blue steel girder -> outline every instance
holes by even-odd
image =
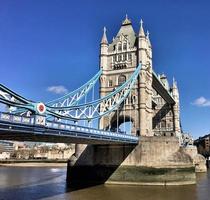
[[[20,116],[9,113],[0,113],[0,140],[9,140],[28,141],[51,142],[79,143],[79,144],[83,143],[87,144],[88,143],[94,144],[95,143],[101,144],[120,143],[124,143],[137,144],[140,138],[132,135],[123,134],[109,131],[100,130],[92,128],[75,125],[62,123],[60,122],[56,122],[46,121],[43,125],[37,124],[36,115],[31,117]]]
[[[161,81],[159,79],[155,72],[153,70],[153,77],[152,86],[163,99],[169,104],[173,105],[175,104],[175,100],[174,99],[167,89],[165,87]]]
[[[9,89],[1,84],[0,85],[0,102],[9,106],[19,108],[17,109],[12,111],[13,113],[22,115],[23,114],[27,113],[29,111],[36,112],[36,103],[21,96]],[[85,84],[81,86],[81,87],[65,95],[64,96],[49,102],[46,104],[49,106],[55,107],[70,106],[74,105],[80,101],[94,86],[98,80],[102,73],[101,69],[96,75]]]
[[[114,91],[110,93],[102,98],[92,102],[85,104],[76,106],[64,107],[55,107],[57,108],[47,106],[47,114],[52,115],[52,116],[64,119],[73,120],[77,121],[78,120],[90,120],[94,119],[99,118],[110,113],[114,110],[118,109],[119,107],[127,97],[128,96],[136,81],[139,74],[141,67],[141,63],[136,69],[135,71],[128,80]]]
[[[29,104],[33,102],[34,101],[29,100],[14,92],[8,88],[1,84],[0,85],[0,102],[5,104],[9,101],[16,103],[23,104]],[[5,103],[4,101],[5,99]]]
[[[79,88],[74,91],[67,94],[62,97],[59,98],[52,101],[46,103],[47,106],[54,107],[67,107],[72,106],[79,102],[94,86],[100,77],[102,73],[102,70],[100,70],[95,76],[86,83]]]

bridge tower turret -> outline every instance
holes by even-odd
[[[180,109],[179,102],[180,104],[179,99],[179,91],[177,85],[177,81],[176,83],[175,79],[173,79],[172,92],[173,98],[174,96],[175,103],[173,107],[174,119],[174,129],[176,136],[180,138],[181,136],[180,118]]]
[[[103,31],[103,35],[101,40],[100,49],[100,67],[104,69],[105,70],[107,69],[108,61],[108,42],[106,34],[106,27],[104,27]]]

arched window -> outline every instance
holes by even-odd
[[[166,122],[167,121],[163,120],[161,122],[161,128],[166,128]]]
[[[116,62],[116,55],[113,56],[113,61]]]
[[[126,59],[126,53],[123,53],[123,61],[127,60]]]
[[[118,85],[122,85],[126,80],[126,76],[124,75],[120,75],[118,79]]]
[[[133,54],[129,53],[129,60],[132,60],[132,55]]]
[[[120,62],[122,59],[122,55],[120,53],[118,56],[118,61]]]
[[[109,80],[108,83],[108,87],[112,87],[113,83],[112,80]]]
[[[122,43],[118,44],[118,51],[121,51],[122,49],[122,45],[120,44]]]
[[[123,43],[123,50],[127,50],[127,44],[125,43]]]

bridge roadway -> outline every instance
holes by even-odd
[[[37,124],[36,116],[30,117],[20,116],[9,113],[0,113],[0,140],[6,140],[25,141],[42,142],[63,143],[67,143],[90,144],[118,144],[123,143],[130,144],[128,143],[137,144],[140,138],[132,135],[108,131],[100,130],[93,128],[86,127],[58,122],[47,121],[42,125]]]

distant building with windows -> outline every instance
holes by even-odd
[[[9,141],[0,141],[0,160],[2,160],[9,159],[12,153],[14,152],[15,148],[14,143]]]
[[[199,137],[198,139],[194,141],[194,143],[197,147],[199,153],[203,155],[203,156],[207,158],[208,157],[210,157],[210,134],[206,135],[202,137]]]
[[[14,152],[15,149],[14,144],[13,142],[7,141],[0,141],[0,153],[5,152],[11,153]]]

